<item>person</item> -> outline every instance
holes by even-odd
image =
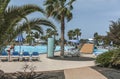
[[[14,52],[14,48],[15,44],[14,44],[12,46],[11,44],[10,50],[11,48]]]
[[[14,49],[14,45],[11,45],[10,49]]]

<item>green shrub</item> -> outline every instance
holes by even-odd
[[[96,63],[100,65],[101,66],[106,67],[111,66],[111,62],[113,54],[114,51],[107,51],[109,52],[105,52],[102,54],[98,55],[96,59]]]
[[[113,54],[111,62],[112,62],[112,66],[116,68],[120,68],[120,49],[116,49]]]
[[[97,56],[96,61],[97,64],[104,67],[109,67],[120,68],[120,49],[114,49],[116,50],[112,50],[104,53]]]

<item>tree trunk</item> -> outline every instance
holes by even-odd
[[[75,39],[79,40],[78,35],[77,33],[77,38]]]
[[[64,21],[64,15],[61,15],[61,53],[60,54],[62,58],[64,55],[64,31],[65,27],[64,24],[65,26]]]

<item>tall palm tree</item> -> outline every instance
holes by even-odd
[[[52,30],[51,33],[51,35],[53,35],[55,45],[57,43],[56,36],[58,36],[57,30]]]
[[[46,33],[46,34],[48,38],[51,37],[52,37],[52,29],[51,28],[47,28]]]
[[[58,34],[56,30],[52,30],[51,34],[55,37],[54,38],[55,40],[57,35],[58,37]]]
[[[48,37],[52,37],[53,34],[54,38],[56,36],[58,36],[58,34],[56,30],[51,30],[53,29],[49,28],[46,30],[46,33]]]
[[[45,4],[44,4],[46,7],[46,11],[49,18],[49,16],[53,16],[53,18],[54,18],[61,23],[61,57],[65,56],[64,55],[64,36],[65,24],[65,20],[66,18],[68,22],[69,21],[72,19],[72,12],[71,11],[73,8],[72,3],[76,0],[45,0]]]
[[[68,34],[69,39],[73,39],[74,35],[75,37],[75,32],[73,30],[69,30],[67,36]]]
[[[99,36],[97,32],[95,32],[94,35],[94,40],[96,45],[98,45]]]
[[[42,40],[43,40],[47,41],[47,37],[48,39],[47,35],[44,35],[39,38]]]
[[[96,31],[94,34],[94,38],[95,38],[99,35],[98,34]]]
[[[36,32],[34,33],[34,37],[38,39],[40,37],[40,33]]]
[[[76,37],[76,39],[79,39],[78,36],[81,36],[81,29],[77,28],[76,30],[75,28],[75,32],[74,30]]]
[[[33,12],[38,11],[42,13],[44,13],[43,9],[42,9],[39,7],[35,5],[30,5],[18,6],[20,7],[15,6],[9,7],[7,9],[7,6],[10,1],[11,0],[0,0],[0,5],[1,3],[0,8],[0,50],[5,46],[8,44],[20,33],[27,30],[28,27],[27,27],[29,23],[29,27],[34,30],[38,30],[41,34],[42,32],[42,27],[41,29],[40,25],[44,25],[52,27],[54,30],[55,28],[55,27],[50,21],[43,19],[32,19],[27,21],[29,22],[26,22],[26,21],[21,24],[18,23],[29,14]]]
[[[109,28],[109,32],[107,32],[109,39],[114,42],[114,44],[118,45],[119,47],[120,43],[120,18],[116,21],[111,21],[110,27]]]
[[[12,33],[14,28],[15,31],[16,28],[15,27],[19,21],[21,21],[23,17],[33,12],[38,11],[42,12],[43,14],[43,10],[37,6],[33,5],[26,5],[19,7],[14,6],[10,7],[9,6],[7,10],[7,6],[10,1],[11,0],[0,0],[0,4],[3,4],[1,5],[0,6],[0,21],[1,19],[0,28],[0,47],[1,49],[1,45],[5,43],[4,42],[7,42],[8,40],[13,39],[10,37],[14,35]],[[3,43],[3,39],[4,41]]]

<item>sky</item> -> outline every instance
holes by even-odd
[[[65,25],[65,38],[68,39],[67,34],[68,31],[71,30],[78,28],[81,29],[82,35],[81,34],[81,39],[84,39],[93,38],[94,33],[97,32],[98,32],[99,35],[106,35],[106,31],[107,32],[109,31],[109,27],[111,23],[110,21],[117,21],[120,16],[120,4],[119,6],[120,0],[76,0],[73,4],[74,10],[73,8],[72,14],[73,12],[73,18],[69,23],[68,21]],[[9,4],[9,6],[13,5],[20,6],[26,4],[35,4],[43,8],[44,8],[43,4],[45,0],[11,0]],[[39,18],[43,18],[45,17],[41,14],[37,12],[36,12],[34,13],[33,13],[27,16],[29,18],[36,18],[41,17]],[[49,19],[57,26],[57,27],[59,34],[60,32],[60,23],[59,23],[54,20]]]

